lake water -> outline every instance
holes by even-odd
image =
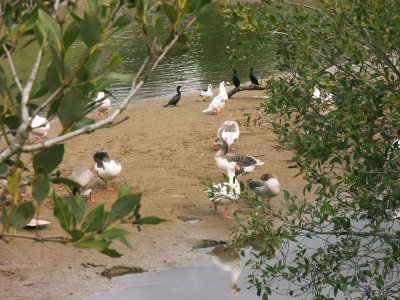
[[[252,65],[255,69],[255,73],[259,78],[264,77],[273,72],[272,54],[265,50],[254,50],[254,55],[243,61],[230,61],[227,54],[227,46],[232,38],[224,27],[224,21],[222,17],[214,12],[207,23],[200,26],[190,43],[191,49],[183,55],[171,58],[160,64],[149,80],[137,94],[135,99],[140,100],[152,97],[158,97],[175,94],[177,85],[182,85],[182,92],[199,92],[201,88],[206,88],[211,83],[217,89],[220,81],[225,80],[232,81],[232,67],[236,68],[242,84],[249,81],[249,72]],[[132,26],[115,36],[111,44],[113,49],[120,52],[124,60],[124,66],[128,72],[136,72],[140,67],[146,55],[145,49],[139,32],[136,27]],[[131,84],[118,82],[109,89],[117,99],[121,99],[128,94]]]

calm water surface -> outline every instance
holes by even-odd
[[[217,88],[220,81],[225,80],[232,81],[232,68],[235,67],[241,80],[242,84],[249,81],[249,71],[251,66],[254,66],[256,75],[260,78],[273,72],[271,56],[268,51],[255,51],[254,56],[244,61],[240,61],[233,62],[229,60],[226,47],[231,39],[223,25],[224,19],[215,12],[206,24],[204,24],[198,29],[190,43],[191,49],[183,55],[171,58],[160,64],[149,80],[136,96],[135,100],[141,100],[152,97],[157,97],[174,94],[176,90],[176,85],[182,85],[182,92],[193,92],[200,91],[201,88],[206,88],[209,83],[213,84],[213,88]],[[139,32],[137,28],[132,26],[114,37],[114,39],[111,43],[112,48],[120,52],[125,62],[124,66],[128,72],[136,72],[140,67],[146,55],[146,52]],[[110,90],[117,99],[121,99],[128,94],[131,84],[118,82],[113,85]]]

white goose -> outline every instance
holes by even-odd
[[[241,273],[241,259],[238,253],[234,248],[224,245],[216,245],[209,254],[211,255],[214,263],[217,267],[223,271],[229,271],[231,274],[231,287],[232,291],[235,295],[239,294],[241,290],[237,284],[239,277]]]
[[[221,110],[225,105],[228,99],[228,96],[224,85],[228,83],[225,80],[220,82],[219,87],[219,94],[215,97],[213,99],[209,105],[208,109],[203,110],[203,113],[210,114],[215,114],[220,115],[222,114]]]
[[[235,173],[238,169],[237,163],[228,163],[227,166],[228,183],[224,182],[223,183],[215,184],[210,188],[206,190],[208,197],[210,201],[213,205],[215,210],[217,210],[218,205],[224,205],[225,207],[224,218],[232,218],[228,213],[228,207],[233,201],[239,199],[241,190],[240,187],[240,183],[236,180]]]
[[[207,100],[212,98],[213,97],[212,86],[213,85],[209,84],[207,89],[208,90],[202,89],[200,94],[201,98],[201,101]]]
[[[74,188],[73,191],[74,194],[78,192],[83,196],[88,197],[88,202],[96,202],[92,194],[92,188],[95,184],[95,180],[94,176],[92,172],[87,166],[81,165],[77,165],[73,170],[68,178],[80,185],[80,189],[78,188]]]
[[[228,120],[227,119],[220,127],[217,132],[217,139],[221,138],[227,143],[228,147],[229,149],[235,141],[239,138],[240,134],[240,129],[238,123],[234,121]]]
[[[218,150],[215,156],[215,160],[218,167],[223,170],[227,170],[229,164],[233,162],[237,164],[239,168],[236,172],[237,176],[241,175],[246,172],[253,172],[256,166],[260,166],[265,163],[261,161],[252,156],[247,155],[235,154],[228,154],[228,146],[226,142],[221,138],[220,138],[215,141]]]
[[[103,92],[99,92],[97,97],[95,101],[97,102],[95,103],[100,103],[98,107],[97,108],[97,112],[101,113],[105,113],[108,117],[108,111],[110,110],[111,104],[109,97],[106,97],[105,99],[105,93]]]
[[[48,132],[50,129],[50,125],[47,119],[46,118],[35,115],[32,120],[31,125],[32,130],[32,134],[36,136],[45,138],[47,136]]]
[[[96,172],[99,177],[105,182],[105,186],[106,190],[114,190],[108,186],[108,180],[112,180],[113,179],[121,173],[122,167],[120,163],[118,161],[111,159],[108,153],[104,151],[99,151],[95,153],[94,157],[95,163],[96,161],[95,168]]]
[[[247,183],[250,189],[254,191],[256,194],[265,199],[267,203],[269,203],[271,199],[279,194],[281,190],[281,186],[276,176],[269,174],[263,174],[260,178],[259,180],[255,180],[251,179],[248,180]]]

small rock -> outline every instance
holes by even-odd
[[[101,272],[101,275],[110,279],[113,277],[125,275],[130,274],[134,274],[146,272],[143,268],[139,267],[118,266],[114,266]]]

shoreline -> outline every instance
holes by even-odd
[[[75,138],[65,143],[64,161],[59,168],[63,175],[67,176],[77,162],[93,168],[93,153],[102,149],[121,162],[123,168],[120,176],[111,182],[114,187],[126,181],[133,191],[142,193],[141,216],[156,215],[169,221],[156,226],[142,226],[139,233],[135,227],[127,225],[121,226],[133,233],[127,238],[133,246],[133,251],[115,242],[112,247],[124,254],[121,258],[110,258],[93,250],[79,249],[54,243],[41,243],[18,239],[0,247],[0,280],[7,288],[2,296],[8,299],[52,299],[56,298],[71,299],[82,299],[102,292],[121,287],[99,274],[106,269],[115,266],[140,267],[148,271],[158,271],[195,260],[203,255],[191,249],[202,239],[219,240],[229,240],[234,221],[222,218],[223,206],[214,213],[204,192],[204,182],[209,178],[216,182],[223,180],[222,171],[215,165],[214,158],[215,153],[209,149],[215,138],[217,129],[227,119],[237,120],[241,125],[241,135],[235,144],[236,152],[256,156],[264,162],[264,166],[258,168],[252,173],[239,177],[242,182],[269,172],[278,176],[284,189],[294,192],[302,192],[303,181],[296,176],[298,170],[288,168],[292,152],[282,149],[277,143],[277,139],[271,129],[270,117],[258,112],[257,108],[264,102],[264,91],[242,91],[229,99],[222,116],[201,114],[209,102],[199,102],[200,94],[184,93],[177,107],[162,107],[170,96],[153,98],[135,103],[131,102],[123,113],[117,118],[116,122],[128,116],[127,120],[113,127]],[[40,218],[51,221],[49,225],[40,230],[42,235],[47,236],[61,233],[58,225],[52,214],[53,207],[51,199],[45,199]],[[104,190],[101,182],[98,178],[93,192],[98,204],[104,203],[108,210],[117,193]],[[280,209],[283,198],[282,194],[272,200],[272,208]],[[57,187],[56,192],[65,196],[69,191]],[[57,134],[56,125],[50,129],[50,137]],[[194,218],[200,220],[192,224],[186,221]],[[231,205],[229,210],[238,209],[238,205]],[[245,126],[249,116],[251,118],[249,126]],[[95,206],[87,203],[87,210]]]

